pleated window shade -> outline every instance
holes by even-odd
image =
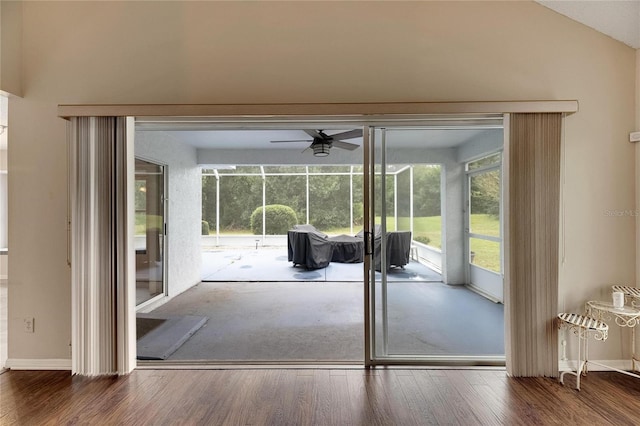
[[[69,133],[71,218],[72,316],[72,373],[89,376],[126,374],[135,367],[131,349],[132,336],[128,336],[129,296],[128,292],[129,272],[127,218],[127,164],[126,119],[122,117],[80,117],[71,119]]]
[[[557,314],[558,292],[559,223],[560,197],[561,137],[562,116],[558,113],[520,113],[509,115],[509,139],[505,147],[507,167],[507,211],[505,217],[505,228],[509,232],[505,249],[505,321],[506,327],[505,340],[507,371],[511,376],[558,376],[557,330],[554,321]]]

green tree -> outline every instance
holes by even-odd
[[[471,203],[471,214],[487,214],[497,218],[500,211],[500,197],[501,193],[500,182],[500,174],[499,169],[487,172],[471,177],[470,189]]]
[[[441,216],[441,167],[438,165],[421,165],[414,167],[414,216],[420,217],[437,216]]]
[[[266,204],[280,204],[288,206],[292,208],[296,214],[298,221],[306,222],[306,176],[266,176]],[[272,170],[279,171],[279,168],[272,168]]]
[[[215,229],[216,225],[216,176],[202,175],[202,220],[207,222],[212,229]]]
[[[309,182],[310,206],[310,222],[319,229],[324,230],[337,227],[348,227],[350,214],[349,176],[345,175],[324,175],[320,176],[310,176]]]
[[[262,178],[259,176],[224,176],[220,182],[220,214],[221,226],[227,229],[249,229],[250,225],[250,217],[253,211],[263,203],[262,194]]]

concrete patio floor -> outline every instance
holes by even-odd
[[[294,267],[287,257],[287,251],[286,247],[273,247],[247,248],[231,247],[210,249],[202,252],[202,281],[210,281],[229,282],[234,281],[291,282],[307,281],[330,282],[343,282],[347,281],[362,282],[364,274],[363,263],[352,264],[331,262],[326,268],[308,270],[303,266]],[[391,281],[442,282],[441,274],[412,259],[404,268],[390,268],[387,279]],[[376,271],[376,281],[381,279],[380,273]]]
[[[153,311],[156,315],[192,315],[208,317],[207,323],[169,357],[167,361],[330,361],[359,362],[363,360],[363,264],[337,264],[342,281],[329,281],[327,271],[306,271],[295,268],[283,258],[281,266],[263,250],[246,250],[242,252],[217,253],[218,263],[205,264],[203,275],[217,274],[235,277],[254,277],[246,281],[230,281],[202,282]],[[389,279],[387,298],[389,354],[495,356],[504,355],[504,322],[503,305],[494,303],[462,286],[449,286],[442,283],[440,276],[417,262],[411,262],[405,269],[394,271],[398,276]],[[377,298],[376,327],[381,330],[381,303]],[[289,276],[285,281],[273,281],[284,268]],[[298,275],[304,272],[317,272],[321,277],[310,278]],[[250,269],[246,267],[248,258],[257,261]],[[203,253],[203,259],[216,259],[209,253]],[[283,257],[281,250],[271,255]],[[382,335],[378,333],[378,341],[382,343]],[[251,269],[254,275],[245,275]],[[379,283],[376,292],[380,293]]]

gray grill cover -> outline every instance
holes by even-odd
[[[330,263],[332,256],[333,246],[324,234],[315,231],[295,230],[288,231],[288,260],[293,262],[294,266],[299,264],[304,266],[308,269],[317,269],[326,267]]]
[[[409,263],[411,243],[412,239],[410,231],[395,231],[391,232],[387,232],[386,248],[387,258],[387,270],[392,266],[397,266],[402,267]],[[381,236],[377,236],[374,240],[374,250],[375,268],[377,271],[381,271]]]
[[[341,263],[360,263],[364,261],[364,238],[360,237],[353,237],[345,234],[329,238],[333,246],[333,253],[331,261]]]

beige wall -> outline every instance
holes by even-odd
[[[560,279],[561,309],[580,310],[585,299],[608,297],[608,283],[635,283],[635,222],[633,217],[608,217],[604,211],[635,209],[633,145],[628,143],[628,133],[635,124],[636,51],[537,4],[529,2],[365,2],[158,2],[23,2],[23,99],[13,99],[10,105],[12,133],[10,167],[10,358],[67,358],[70,335],[70,276],[66,261],[66,196],[65,122],[55,116],[57,103],[256,103],[578,99],[581,111],[566,119],[563,260]],[[36,317],[36,334],[21,333],[21,317]],[[599,356],[609,359],[622,356],[615,338]]]
[[[9,93],[20,96],[22,95],[21,73],[22,71],[22,48],[21,44],[22,36],[22,2],[12,1],[0,1],[0,17],[1,21],[0,30],[0,57],[3,59],[0,62],[0,92]]]

